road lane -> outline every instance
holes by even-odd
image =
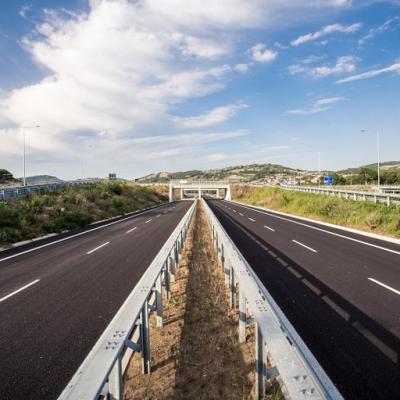
[[[369,280],[370,276],[398,288],[400,259],[398,254],[332,235],[294,223],[226,201],[208,201],[211,207],[246,259],[320,362],[346,399],[400,399],[400,372],[399,365],[400,343],[400,296]],[[400,250],[395,244],[372,240],[372,244],[396,251]],[[294,238],[319,252],[311,252],[293,243]],[[246,218],[241,218],[231,211],[230,207],[240,210]],[[275,232],[265,229],[264,225],[272,227]],[[255,219],[256,223],[248,221],[249,217]],[[341,234],[350,235],[342,230]],[[366,242],[371,239],[362,237]]]
[[[190,206],[190,201],[163,206],[167,213],[147,224],[143,223],[151,217],[159,213],[160,209],[152,210],[133,219],[27,254],[7,260],[0,264],[0,277],[2,291],[9,290],[14,279],[19,282],[25,275],[25,284],[30,281],[28,275],[35,276],[40,282],[0,303],[0,398],[5,400],[34,399],[55,399],[62,390],[165,242]],[[111,243],[88,256],[85,252],[96,244],[103,243],[106,238]],[[126,231],[134,223],[138,228],[127,236]],[[3,275],[9,285],[3,284]]]

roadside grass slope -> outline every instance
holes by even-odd
[[[23,198],[16,198],[6,202],[0,202],[0,246],[6,247],[13,243],[23,240],[27,240],[47,234],[54,233],[81,228],[93,222],[162,203],[168,200],[166,188],[160,187],[144,187],[128,182],[103,182],[85,186],[70,186],[42,194],[36,194]]]
[[[390,206],[380,203],[376,204],[368,201],[365,202],[341,199],[324,195],[310,193],[294,192],[277,188],[263,187],[235,186],[232,191],[233,199],[239,201],[252,205],[264,207],[322,221],[384,235],[400,238],[400,207],[395,205]]]

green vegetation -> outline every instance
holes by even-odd
[[[105,183],[98,183],[86,186],[69,186],[52,192],[34,195],[20,199],[12,199],[8,202],[0,202],[0,246],[6,246],[14,242],[33,238],[50,233],[81,228],[95,221],[100,220],[154,205],[167,201],[166,188],[142,187],[131,183],[111,182]]]
[[[349,227],[400,238],[400,206],[388,206],[384,204],[377,204],[367,201],[367,202],[347,200],[328,196],[309,193],[294,192],[277,188],[265,187],[252,187],[243,186],[234,188],[232,192],[234,199],[249,204],[264,207],[297,215]]]
[[[10,172],[5,169],[0,169],[0,184],[14,183],[17,182],[17,181]]]

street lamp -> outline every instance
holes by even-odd
[[[26,142],[25,129],[32,129],[41,127],[38,125],[34,125],[36,126],[21,126],[23,141],[23,186],[26,186]]]
[[[377,156],[377,169],[378,179],[377,186],[379,192],[380,190],[380,134],[378,129],[376,132]],[[363,133],[367,133],[367,130],[362,129],[364,130],[360,131]]]

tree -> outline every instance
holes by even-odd
[[[365,183],[372,183],[375,181],[377,181],[378,177],[377,171],[367,167],[362,167],[358,170],[358,174],[360,182]]]
[[[0,183],[11,182],[15,181],[15,180],[12,174],[8,171],[4,169],[0,169]]]

